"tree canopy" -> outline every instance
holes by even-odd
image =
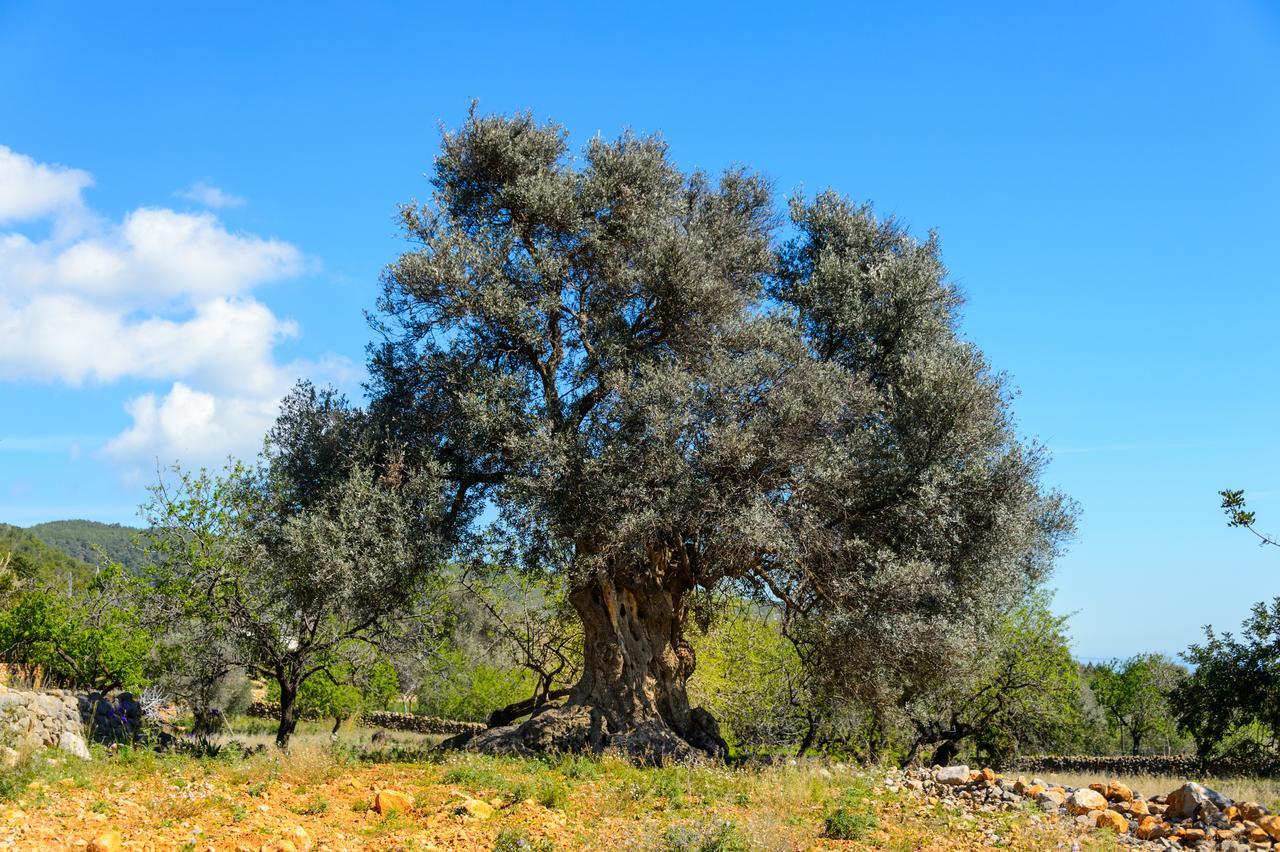
[[[935,238],[917,242],[900,225],[831,192],[792,199],[786,234],[768,181],[741,167],[713,177],[677,168],[661,138],[628,133],[613,141],[595,138],[574,158],[563,128],[522,115],[486,117],[473,113],[461,129],[444,135],[428,204],[404,206],[401,223],[414,246],[388,267],[377,325],[385,339],[371,350],[372,419],[417,464],[435,465],[445,478],[444,527],[462,548],[492,548],[529,570],[564,574],[584,635],[583,675],[564,706],[476,739],[477,748],[615,748],[660,759],[726,750],[709,713],[689,707],[685,685],[696,664],[683,630],[693,598],[726,583],[786,606],[827,675],[852,690],[867,674],[946,677],[956,654],[972,653],[993,613],[1011,608],[1047,571],[1073,517],[1067,501],[1039,486],[1043,454],[1017,437],[1009,412],[1010,389],[958,330],[959,293],[947,277]]]

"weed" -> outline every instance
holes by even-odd
[[[537,785],[537,801],[544,807],[551,809],[563,810],[568,800],[568,794],[566,788],[557,778],[540,778]]]
[[[878,818],[870,798],[870,793],[865,786],[855,785],[848,788],[840,798],[835,808],[827,815],[824,825],[824,836],[831,839],[848,840],[857,840],[862,839],[879,825]]]
[[[471,764],[459,764],[447,770],[442,777],[442,783],[453,784],[474,788],[500,789],[505,786],[505,779],[503,774],[488,766]]]
[[[594,780],[600,776],[600,768],[597,762],[588,758],[580,756],[564,757],[559,763],[557,768],[565,778],[579,781]]]
[[[503,828],[496,837],[492,852],[552,852],[554,845],[548,838],[530,839],[526,831],[518,828]]]
[[[700,827],[682,826],[670,826],[664,834],[664,847],[669,852],[745,852],[750,848],[736,824],[728,819]]]
[[[295,809],[295,812],[301,815],[318,815],[327,813],[330,807],[329,801],[321,796],[312,796],[306,803]]]

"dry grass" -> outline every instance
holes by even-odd
[[[973,815],[939,809],[904,793],[888,791],[877,773],[827,768],[814,764],[756,769],[714,766],[643,769],[619,760],[497,758],[465,754],[414,762],[370,763],[328,746],[327,732],[322,743],[303,736],[287,756],[271,750],[247,757],[196,758],[127,750],[112,758],[100,752],[90,764],[54,755],[42,757],[8,802],[0,802],[0,847],[61,848],[116,827],[127,839],[162,848],[254,848],[299,829],[334,849],[422,849],[491,850],[505,837],[503,848],[737,851],[848,848],[960,850],[988,846],[996,836],[1006,848],[1036,850],[1070,846],[1076,831],[1030,814]],[[377,815],[370,808],[374,790],[390,788],[409,793],[416,799],[412,812]],[[476,819],[461,804],[480,799],[494,808],[491,818]]]
[[[1196,780],[1237,801],[1252,801],[1264,804],[1273,810],[1280,809],[1280,779],[1244,778],[1185,778],[1167,775],[1123,775],[1103,777],[1088,773],[1035,773],[1039,777],[1054,784],[1077,787],[1084,787],[1091,783],[1118,780],[1147,797],[1169,793],[1189,780]]]

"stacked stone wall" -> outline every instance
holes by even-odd
[[[362,714],[359,721],[362,726],[383,728],[429,734],[442,734],[451,735],[468,732],[477,733],[486,729],[485,724],[444,719],[436,717],[386,711],[376,711]]]
[[[0,749],[0,760],[11,763],[21,749],[56,747],[87,759],[89,755],[84,736],[79,697],[75,694],[65,690],[23,691],[0,687]]]
[[[1023,757],[1015,760],[1011,768],[1016,771],[1049,773],[1060,772],[1131,776],[1140,775],[1191,777],[1211,776],[1215,777],[1252,776],[1274,774],[1280,768],[1248,765],[1226,760],[1210,761],[1202,765],[1194,755],[1041,755]]]
[[[422,715],[384,711],[370,711],[361,714],[357,721],[360,726],[429,734],[452,735],[467,732],[478,732],[486,729],[485,724],[445,719]],[[275,702],[255,701],[246,711],[246,715],[268,719],[277,718],[280,710]],[[319,718],[314,714],[300,714],[302,718]]]

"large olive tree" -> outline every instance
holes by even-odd
[[[397,441],[447,471],[449,521],[504,541],[510,557],[539,570],[564,571],[584,633],[584,673],[564,705],[476,738],[475,748],[516,750],[613,748],[655,760],[726,752],[711,714],[689,705],[685,686],[696,665],[683,629],[695,595],[729,582],[791,608],[852,662],[903,658],[944,671],[951,626],[1013,596],[1045,572],[1067,514],[1037,486],[1040,458],[1018,442],[1007,416],[1008,393],[975,348],[957,337],[958,294],[946,278],[934,240],[918,244],[898,226],[831,194],[791,202],[791,240],[779,242],[780,220],[768,182],[740,167],[714,178],[676,168],[662,139],[626,134],[612,142],[596,138],[574,159],[562,128],[523,115],[484,118],[473,113],[460,131],[445,134],[428,203],[403,207],[403,229],[415,245],[387,269],[378,325],[385,339],[372,349],[372,415]]]

